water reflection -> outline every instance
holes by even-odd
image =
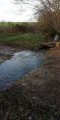
[[[45,60],[45,57],[42,52],[27,51],[23,51],[21,52],[15,53],[13,57],[14,58],[12,58],[9,60],[8,60],[2,64],[0,66],[0,90],[1,90],[7,86],[8,85],[15,80],[17,80],[24,77],[26,74],[33,70],[38,66],[41,64],[43,64]]]

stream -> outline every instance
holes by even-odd
[[[13,81],[18,80],[22,78],[26,75],[31,71],[32,71],[42,64],[44,64],[45,58],[44,53],[42,51],[36,52],[38,51],[33,51],[28,50],[24,51],[15,53],[11,59],[10,60],[6,60],[5,62],[0,65],[0,90],[2,90],[12,83]]]

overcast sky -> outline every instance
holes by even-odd
[[[19,9],[22,7],[20,5],[16,5],[12,2],[14,2],[14,0],[0,0],[0,21],[5,21],[18,22],[23,22],[34,21],[33,17],[33,13],[32,9],[27,6],[28,5],[24,6],[23,5],[24,8],[24,10],[23,15],[21,9],[19,13]]]

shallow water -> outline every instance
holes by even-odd
[[[14,55],[11,59],[6,61],[2,64],[0,66],[0,90],[4,89],[5,88],[11,83],[16,80],[18,80],[22,78],[31,71],[38,67],[39,65],[44,64],[45,58],[44,54],[42,53],[44,52],[38,52],[27,50],[28,51],[24,51],[16,53]]]

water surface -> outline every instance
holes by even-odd
[[[3,90],[1,89],[6,88],[6,86],[13,82],[13,81],[18,80],[22,78],[31,71],[33,70],[40,65],[44,63],[45,59],[45,57],[43,53],[42,52],[38,52],[27,50],[28,51],[24,51],[16,53],[14,55],[11,59],[6,61],[0,65],[0,90]]]

